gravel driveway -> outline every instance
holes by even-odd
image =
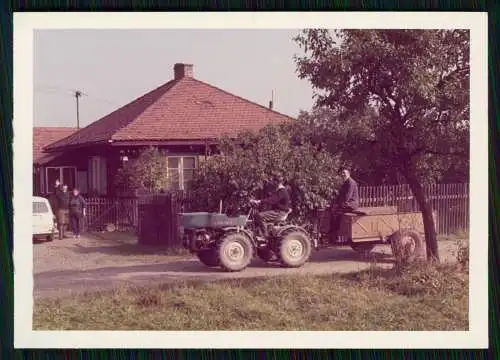
[[[62,296],[89,291],[93,291],[128,285],[145,285],[196,279],[209,280],[250,277],[305,274],[343,273],[367,269],[374,260],[380,267],[392,267],[393,260],[389,246],[377,246],[373,252],[371,258],[364,258],[349,247],[325,249],[318,252],[314,251],[311,260],[301,268],[293,269],[282,268],[276,265],[267,264],[256,259],[249,268],[237,273],[227,273],[217,269],[207,268],[191,255],[181,254],[173,254],[167,249],[150,248],[137,245],[135,237],[124,234],[107,234],[81,238],[77,240],[72,239],[56,240],[51,243],[35,244],[33,253],[34,261],[34,297]],[[440,241],[440,254],[443,261],[455,261],[456,241]]]

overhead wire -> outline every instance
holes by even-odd
[[[104,98],[92,95],[77,89],[72,89],[64,88],[53,86],[41,86],[35,88],[35,92],[58,95],[57,94],[70,96],[74,97],[76,92],[79,91],[81,96],[85,96],[92,100],[95,100],[107,103],[116,106],[120,106],[117,103]]]

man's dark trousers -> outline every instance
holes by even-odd
[[[255,216],[256,224],[257,236],[265,237],[268,235],[266,229],[267,231],[265,224],[268,223],[273,223],[284,216],[286,213],[285,211],[275,210],[268,210],[270,211],[265,211],[258,213],[256,217]]]
[[[351,212],[353,212],[355,209],[352,207],[344,205],[337,205],[332,208],[332,222],[330,230],[331,236],[332,241],[336,241],[338,237],[338,234],[340,227],[343,214]]]

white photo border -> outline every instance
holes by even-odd
[[[436,348],[488,348],[488,162],[488,60],[487,13],[481,12],[293,12],[185,13],[179,12],[169,13],[127,12],[107,13],[84,12],[64,13],[14,13],[14,111],[13,124],[14,194],[13,198],[14,214],[14,347],[19,348]],[[374,331],[326,331],[322,332],[304,331],[156,331],[32,331],[33,289],[33,253],[30,221],[31,215],[32,162],[33,90],[33,32],[38,29],[112,29],[201,29],[270,29],[327,28],[335,29],[360,28],[394,28],[434,29],[451,28],[470,29],[471,41],[471,117],[470,210],[474,209],[470,221],[470,272],[469,331],[406,331],[396,332]]]

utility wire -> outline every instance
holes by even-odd
[[[55,87],[38,87],[40,88],[35,88],[35,92],[48,94],[59,95],[65,95],[69,97],[74,97],[77,90],[81,96],[85,96],[91,100],[95,100],[107,103],[116,106],[121,106],[115,102],[99,97],[92,95],[90,95],[80,90],[74,89],[66,89]]]
[[[35,88],[35,92],[48,94],[53,95],[61,95],[75,97],[76,99],[76,116],[77,128],[80,128],[79,103],[79,98],[83,96],[87,97],[91,99],[101,101],[110,104],[114,106],[118,106],[118,104],[108,100],[101,98],[93,96],[89,96],[89,94],[85,93],[80,90],[76,89],[65,89],[60,87],[52,86],[45,86],[41,87]]]

